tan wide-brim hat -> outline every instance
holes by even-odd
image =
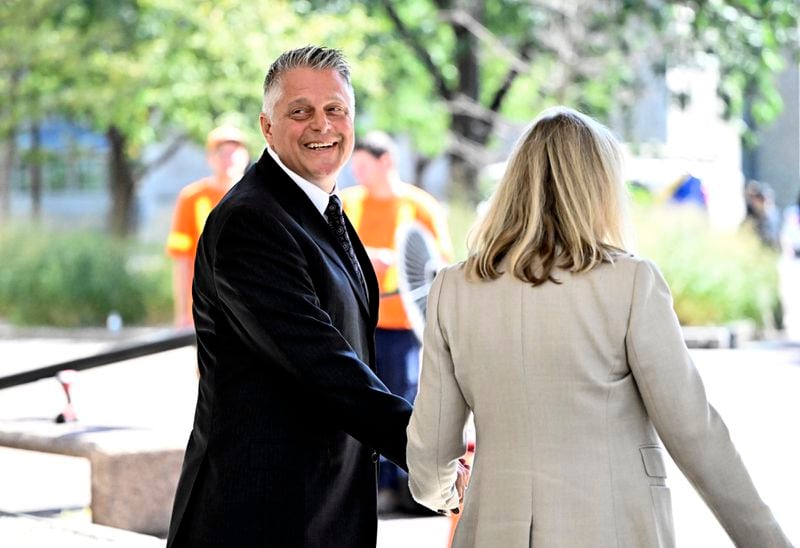
[[[232,142],[237,143],[243,146],[247,146],[244,135],[240,130],[232,126],[219,126],[210,131],[207,137],[206,144],[206,150],[211,151],[215,149],[220,145],[227,142]]]

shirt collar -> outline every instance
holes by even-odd
[[[268,152],[273,159],[300,188],[308,197],[317,210],[323,215],[329,203],[331,193],[338,195],[338,189],[336,184],[330,194],[325,191],[306,179],[302,177],[290,169],[281,161],[276,152],[268,146],[266,148]]]

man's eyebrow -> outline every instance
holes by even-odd
[[[309,104],[310,102],[305,98],[299,98],[289,102],[288,105],[289,107],[298,106],[304,106]]]
[[[291,100],[288,104],[289,106],[300,105],[307,105],[312,103],[308,98],[301,97]],[[346,103],[348,102],[347,98],[339,95],[331,95],[324,99],[327,102],[337,102]]]

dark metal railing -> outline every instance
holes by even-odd
[[[86,357],[71,360],[3,377],[0,377],[0,390],[52,377],[64,370],[70,370],[79,371],[101,366],[188,346],[195,343],[195,333],[193,328],[184,328],[163,333],[144,338],[139,340],[121,344],[105,351]]]

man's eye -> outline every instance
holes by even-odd
[[[290,113],[291,116],[302,116],[307,114],[307,110],[305,109],[293,109]]]

